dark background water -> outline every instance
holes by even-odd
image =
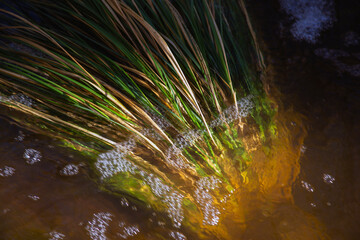
[[[355,1],[334,1],[334,23],[327,30],[323,31],[316,44],[295,40],[288,28],[293,22],[281,7],[278,1],[254,1],[249,4],[256,28],[258,34],[263,41],[263,48],[270,68],[268,73],[271,77],[273,86],[280,91],[280,97],[284,108],[291,108],[305,116],[304,121],[308,134],[305,140],[301,162],[301,171],[297,182],[293,187],[293,192],[295,204],[307,212],[317,217],[325,224],[327,232],[331,239],[359,239],[360,233],[359,225],[360,219],[360,154],[359,139],[360,133],[359,127],[360,117],[360,66],[360,38],[356,44],[349,44],[347,37],[349,32],[355,32],[359,38],[360,28],[360,3]],[[301,181],[312,184],[313,192],[307,191],[302,185]],[[324,175],[328,174],[336,179],[331,184]],[[335,49],[339,57],[334,56]],[[326,54],[333,57],[324,58]],[[323,50],[323,54],[318,53]]]

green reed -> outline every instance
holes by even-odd
[[[242,1],[195,1],[145,0],[135,1],[101,0],[43,1],[29,0],[26,11],[16,8],[12,11],[1,10],[1,33],[2,45],[0,49],[0,104],[26,114],[29,118],[25,121],[15,113],[12,117],[31,129],[62,139],[66,145],[90,154],[94,160],[90,164],[98,174],[100,183],[108,190],[129,196],[162,211],[166,210],[177,226],[181,223],[184,214],[175,216],[175,212],[181,210],[171,208],[176,198],[190,212],[201,212],[201,205],[194,195],[200,185],[199,179],[208,178],[224,186],[224,192],[231,192],[237,183],[228,171],[230,165],[241,173],[252,158],[244,146],[244,123],[253,121],[262,134],[268,130],[273,111],[267,102],[260,79],[262,61],[247,14]],[[34,105],[12,100],[13,94],[23,94],[33,99]]]

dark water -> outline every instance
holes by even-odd
[[[268,67],[269,91],[279,105],[279,141],[274,144],[277,150],[271,157],[255,156],[252,171],[258,177],[248,176],[242,189],[231,197],[240,204],[238,208],[224,211],[220,226],[211,231],[203,239],[292,239],[359,239],[360,205],[360,149],[359,78],[346,71],[340,71],[338,62],[323,57],[316,49],[336,49],[349,54],[337,59],[351,67],[360,63],[354,54],[358,52],[356,48],[342,46],[339,32],[349,20],[341,18],[325,35],[332,40],[322,39],[319,44],[311,45],[294,41],[285,33],[281,34],[279,24],[285,17],[278,9],[277,1],[265,3],[260,2],[249,6],[254,18],[254,24],[262,43]],[[187,239],[198,239],[184,229],[175,229],[160,216],[149,209],[134,205],[124,198],[106,193],[92,180],[91,172],[86,166],[87,159],[81,155],[68,149],[57,147],[58,142],[45,136],[34,134],[11,123],[4,117],[0,122],[0,225],[0,239]],[[342,16],[346,6],[338,6],[338,17]]]
[[[360,135],[359,123],[360,119],[360,47],[359,42],[349,42],[349,37],[354,31],[359,37],[360,5],[351,1],[334,1],[334,14],[335,22],[331,28],[323,32],[317,43],[312,44],[296,41],[290,33],[283,28],[291,23],[277,1],[258,1],[250,5],[250,9],[254,16],[258,32],[263,40],[263,48],[269,64],[269,73],[274,89],[279,91],[282,105],[284,109],[292,109],[304,117],[303,124],[307,131],[300,161],[301,171],[292,189],[294,204],[308,214],[317,218],[324,225],[324,230],[330,239],[359,239],[360,233],[359,225],[360,219],[360,149],[359,145]],[[276,91],[269,91],[276,95]]]

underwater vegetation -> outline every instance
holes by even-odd
[[[274,112],[265,93],[262,78],[264,64],[243,2],[232,0],[226,1],[116,0],[101,0],[43,1],[30,0],[22,7],[11,5],[1,10],[0,85],[0,104],[9,110],[10,117],[29,129],[59,138],[67,145],[89,156],[89,165],[94,172],[101,188],[107,191],[131,198],[135,202],[167,214],[176,229],[183,225],[195,229],[198,224],[218,225],[220,212],[216,206],[225,200],[246,178],[246,167],[252,162],[251,151],[262,144],[274,131],[272,120]]]

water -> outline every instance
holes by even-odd
[[[11,124],[6,120],[1,120],[1,140],[0,145],[1,157],[0,220],[0,233],[3,239],[171,239],[234,239],[241,234],[246,240],[258,234],[258,227],[262,227],[264,236],[271,237],[274,223],[278,223],[279,211],[284,215],[278,230],[273,235],[277,237],[280,233],[288,231],[287,226],[294,226],[295,222],[287,217],[297,214],[296,220],[306,227],[317,222],[310,219],[292,203],[291,187],[299,170],[298,161],[305,131],[301,127],[296,113],[284,114],[284,119],[279,122],[279,140],[273,143],[277,150],[271,157],[267,156],[261,151],[255,151],[253,158],[257,160],[243,175],[243,184],[221,200],[221,204],[215,204],[216,200],[210,191],[217,190],[220,183],[217,178],[205,177],[198,180],[195,184],[194,199],[203,212],[201,229],[194,229],[181,225],[183,214],[180,206],[182,195],[170,189],[154,176],[143,173],[144,178],[158,196],[166,200],[168,211],[164,213],[157,213],[146,207],[132,203],[130,199],[106,193],[100,189],[98,184],[92,180],[91,171],[86,166],[87,158],[71,150],[58,147],[59,142],[44,136],[32,133]],[[120,170],[141,171],[129,163],[122,163]],[[115,151],[100,155],[98,160],[109,156],[121,158],[121,154],[114,156]],[[263,228],[264,221],[270,225]],[[332,178],[326,177],[327,181],[332,181]],[[310,237],[319,233],[315,232]]]
[[[87,159],[70,150],[53,146],[59,142],[40,135],[36,135],[9,123],[8,121],[1,119],[0,124],[1,139],[0,145],[0,239],[125,239],[136,235],[140,239],[158,239],[154,237],[145,237],[146,233],[156,232],[158,234],[169,235],[173,229],[166,230],[159,226],[157,216],[150,210],[141,210],[124,199],[120,199],[99,190],[97,184],[90,180],[84,163]],[[29,159],[35,163],[28,163]],[[20,141],[19,134],[23,136]]]
[[[218,182],[213,179],[199,179],[195,184],[195,200],[204,211],[201,229],[194,229],[202,233],[196,237],[192,229],[175,226],[168,218],[180,219],[182,215],[177,203],[181,195],[170,191],[153,177],[147,176],[148,183],[158,190],[157,194],[168,200],[169,213],[157,213],[148,208],[132,202],[129,198],[110,194],[99,188],[86,164],[87,158],[68,149],[57,147],[58,142],[45,136],[32,133],[13,124],[6,119],[0,120],[0,239],[177,239],[267,239],[358,239],[360,217],[359,132],[359,84],[355,69],[359,63],[356,47],[356,33],[349,36],[348,32],[356,29],[344,29],[341,46],[331,42],[323,42],[311,47],[293,41],[292,36],[279,40],[274,32],[280,31],[279,23],[283,20],[276,16],[275,3],[267,8],[254,4],[251,8],[259,15],[256,26],[265,42],[264,48],[269,66],[268,75],[273,81],[270,85],[270,93],[279,103],[279,115],[277,119],[279,140],[272,143],[276,150],[269,155],[254,150],[253,157],[254,161],[249,170],[242,174],[243,181],[235,191],[222,199],[220,204],[214,205],[215,198],[208,191],[216,189]],[[121,161],[120,171],[125,168],[136,171],[132,165]],[[321,37],[315,34],[313,39],[320,41]],[[113,173],[103,172],[104,178]],[[131,141],[124,148],[131,148]],[[2,108],[1,113],[6,116],[6,111]],[[335,30],[341,27],[334,25]]]
[[[358,40],[359,5],[349,1],[336,1],[336,19],[332,28],[322,32],[316,43],[308,44],[294,40],[291,31],[291,23],[287,22],[289,17],[278,14],[279,7],[275,1],[268,3],[261,1],[252,5],[253,13],[259,16],[257,20],[258,32],[265,40],[264,47],[270,68],[269,73],[274,80],[272,85],[277,87],[271,92],[274,96],[279,89],[283,109],[291,109],[303,115],[302,123],[307,131],[307,136],[304,141],[301,153],[300,162],[301,169],[292,189],[293,203],[306,214],[320,222],[322,231],[326,234],[329,239],[358,239],[360,232],[358,225],[360,219],[359,162],[359,107],[360,100],[359,87],[359,58],[360,48]],[[290,25],[288,29],[283,28]]]

